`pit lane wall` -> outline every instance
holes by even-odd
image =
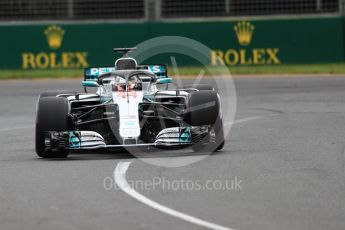
[[[207,46],[212,50],[209,54],[208,63],[215,66],[223,63],[230,66],[237,65],[267,65],[319,63],[332,63],[344,61],[344,34],[343,19],[339,17],[331,17],[329,18],[288,19],[262,20],[248,20],[196,22],[158,22],[136,23],[97,23],[89,24],[85,23],[73,24],[64,23],[60,24],[16,25],[0,25],[0,69],[65,69],[81,68],[92,66],[112,66],[117,55],[112,52],[112,47],[131,47],[146,40],[159,36],[181,36],[190,38],[200,42]],[[171,64],[171,56],[175,56],[179,66],[196,66],[200,64],[192,58],[175,54],[168,54],[154,57],[146,61]]]

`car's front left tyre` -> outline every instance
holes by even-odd
[[[69,107],[69,103],[67,99],[53,96],[39,98],[37,106],[36,122],[35,141],[35,146],[36,152],[39,157],[46,158],[60,158],[68,156],[69,151],[65,149],[61,149],[53,151],[46,149],[45,142],[45,135],[47,131],[54,131],[61,132],[68,131],[69,121],[68,122]]]
[[[191,93],[188,98],[187,107],[185,117],[185,122],[190,125],[196,127],[208,127],[207,135],[203,135],[195,134],[195,138],[192,137],[194,143],[192,147],[193,151],[198,152],[214,152],[220,150],[224,147],[225,140],[224,135],[224,130],[219,96],[217,92],[213,90],[208,90],[203,90]]]

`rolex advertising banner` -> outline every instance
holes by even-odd
[[[210,65],[216,66],[222,63],[230,66],[245,65],[278,65],[282,64],[344,62],[344,44],[343,23],[341,18],[335,18],[305,19],[247,20],[232,21],[143,23],[69,24],[19,25],[0,25],[0,45],[1,49],[0,58],[0,69],[78,69],[90,66],[113,66],[115,55],[111,50],[115,47],[131,47],[149,39],[160,36],[181,36],[193,39],[202,43],[210,48]],[[199,65],[193,59],[177,55],[178,66]],[[154,57],[151,61],[170,64],[170,54]]]
[[[147,25],[131,23],[133,24],[92,24],[88,25],[84,24],[79,25],[75,24],[33,25],[0,26],[0,51],[0,68],[5,69],[77,69],[95,65],[100,66],[110,66],[114,65],[114,52],[111,50],[115,47],[131,47],[142,41],[145,41],[148,37],[148,32]]]
[[[194,39],[208,46],[212,51],[210,54],[210,65],[217,65],[222,62],[229,66],[240,65],[266,65],[322,63],[344,62],[344,46],[343,23],[342,18],[322,18],[320,19],[293,19],[259,20],[208,22],[180,23],[157,23],[152,25],[151,30],[154,36],[171,35],[183,36]],[[189,64],[186,58],[184,63],[181,57],[179,64]]]

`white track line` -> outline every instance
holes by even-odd
[[[114,171],[114,179],[117,185],[123,191],[135,199],[143,203],[152,208],[174,217],[178,218],[197,225],[210,229],[217,230],[235,230],[230,228],[226,227],[194,217],[175,210],[160,204],[142,195],[132,188],[130,186],[127,182],[126,177],[126,172],[131,162],[119,162]]]
[[[35,127],[33,125],[29,125],[27,126],[13,127],[6,128],[0,129],[0,132],[12,131],[12,130],[27,129]]]
[[[261,119],[267,117],[280,115],[277,113],[272,113],[272,114],[260,116],[250,117],[236,120],[232,122],[230,122],[224,123],[224,126],[228,126],[230,125],[242,123],[254,120]]]
[[[262,119],[263,117],[267,117],[265,116],[257,116],[253,117],[250,117],[236,120],[232,122],[230,122],[224,123],[224,126],[227,126],[235,124],[243,123],[249,121],[258,119]]]
[[[115,168],[113,175],[115,182],[120,189],[127,194],[133,198],[146,205],[150,207],[166,214],[180,219],[194,224],[208,229],[217,230],[236,230],[234,229],[223,226],[210,222],[195,217],[178,211],[158,203],[139,193],[131,187],[128,183],[126,179],[126,173],[131,163],[132,162],[119,162]],[[233,122],[224,124],[227,125],[236,124],[263,118],[267,116],[257,116],[255,117],[250,117],[242,119],[237,120]],[[268,116],[274,116],[278,114],[272,114]]]

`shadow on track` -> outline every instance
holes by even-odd
[[[166,158],[177,157],[199,156],[202,155],[209,155],[211,154],[207,152],[203,152],[195,153],[190,150],[186,149],[187,150],[157,150],[149,152],[137,153],[134,155],[127,151],[101,151],[97,152],[93,151],[73,153],[69,154],[67,158],[38,158],[35,160],[44,161],[65,161],[86,160],[110,160],[108,159],[115,160],[125,159],[156,158],[161,158],[168,157]],[[211,155],[223,154],[227,151],[223,150],[218,152],[212,153]]]

